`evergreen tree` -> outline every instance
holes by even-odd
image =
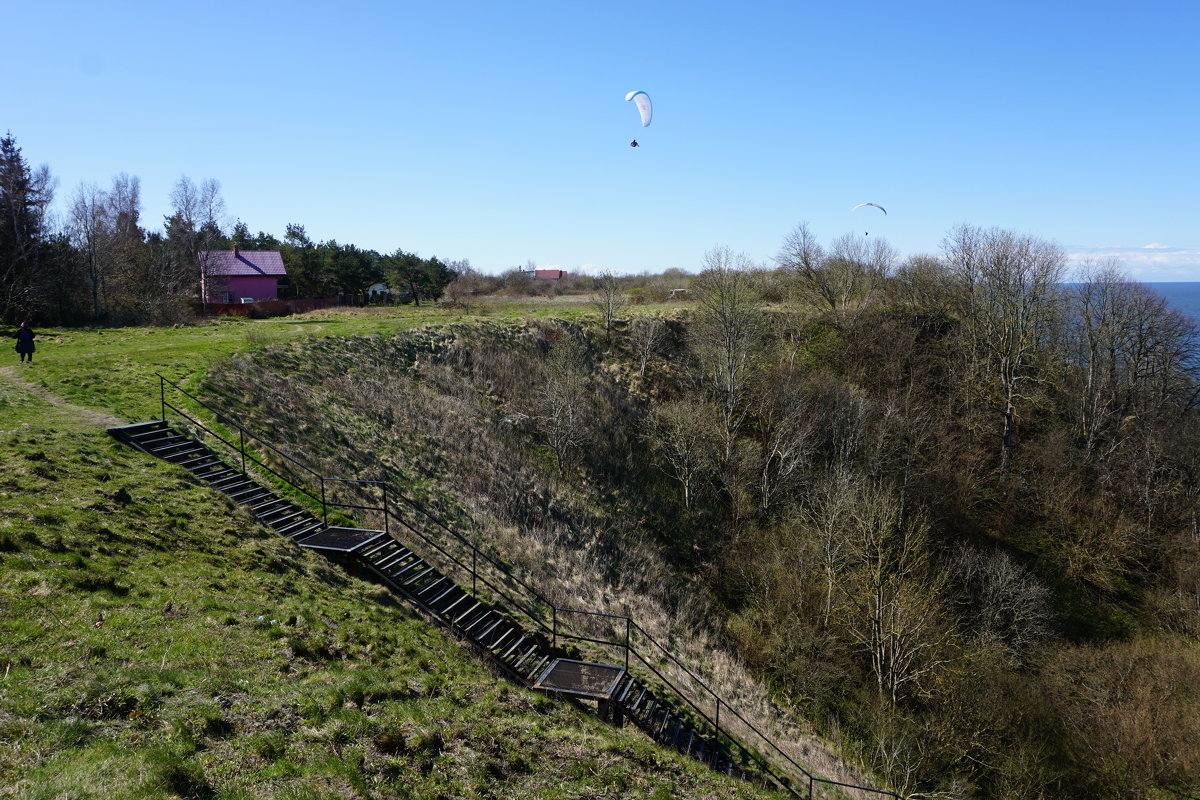
[[[37,289],[39,251],[45,234],[45,211],[52,198],[52,181],[46,165],[33,170],[29,166],[12,136],[9,132],[0,141],[0,319],[12,322],[28,315],[41,306],[42,300]]]

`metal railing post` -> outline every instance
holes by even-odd
[[[328,528],[328,508],[326,496],[326,482],[323,474],[320,478],[322,512],[323,523]]]
[[[716,699],[715,726],[716,730],[716,738],[719,747],[720,727],[720,714],[722,701],[719,696],[714,695]]]
[[[808,777],[808,800],[812,800],[813,796],[813,776],[810,774]]]
[[[477,547],[473,545],[472,548],[472,566],[471,570],[472,580],[472,595],[477,594],[477,557],[478,551]]]
[[[631,635],[631,618],[627,616],[626,618],[625,635],[625,643],[624,664],[626,672],[628,672],[629,666],[630,643]]]
[[[159,374],[160,382],[160,409],[161,419],[165,424],[166,420],[165,386],[165,378]]]
[[[557,648],[557,606],[552,606],[552,646]]]
[[[241,471],[244,476],[246,473],[245,438],[243,429],[239,427],[239,450],[241,458]]]
[[[382,483],[382,507],[384,531],[385,534],[390,534],[388,519],[388,496],[387,492],[388,488],[388,483]]]

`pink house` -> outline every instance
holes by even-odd
[[[208,303],[235,303],[274,300],[278,298],[280,278],[285,278],[286,274],[280,253],[276,251],[243,251],[235,246],[231,251],[201,251],[200,256],[204,265],[203,290]]]
[[[565,270],[555,269],[536,269],[534,273],[534,279],[553,280],[558,280],[566,276],[567,272]]]

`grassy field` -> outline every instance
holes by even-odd
[[[281,320],[223,320],[181,329],[40,330],[37,362],[0,366],[0,654],[0,796],[25,798],[660,797],[753,797],[761,794],[657,748],[633,729],[612,730],[585,713],[499,679],[439,629],[423,622],[381,588],[349,577],[337,567],[282,540],[182,471],[115,443],[103,431],[108,424],[157,417],[157,370],[173,378],[192,379],[237,352],[289,337],[378,334],[470,316],[434,309],[382,312],[326,312]],[[482,314],[525,315],[538,312],[516,304]]]
[[[14,376],[35,384],[72,403],[137,421],[154,417],[158,408],[156,371],[175,380],[183,380],[214,367],[235,354],[281,341],[302,338],[385,335],[419,326],[482,319],[517,319],[551,316],[574,321],[598,317],[598,313],[582,302],[562,303],[525,299],[477,303],[463,309],[445,309],[440,307],[339,309],[273,319],[217,318],[203,324],[165,328],[39,329],[34,366],[22,366]],[[639,313],[680,308],[676,306],[639,306]],[[6,353],[16,370],[16,354]]]

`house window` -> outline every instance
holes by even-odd
[[[225,292],[222,296],[222,302],[227,304],[233,302],[233,294],[230,292]]]

